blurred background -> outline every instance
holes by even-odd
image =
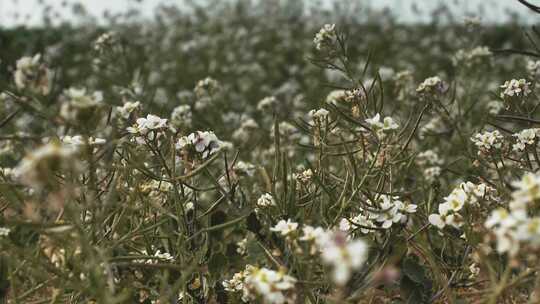
[[[12,84],[12,74],[17,60],[23,56],[41,55],[48,64],[55,67],[57,88],[80,86],[108,91],[113,96],[119,87],[142,86],[149,95],[139,99],[147,99],[153,113],[169,113],[175,106],[168,100],[185,100],[197,82],[209,76],[221,81],[229,95],[223,102],[237,105],[252,104],[267,96],[276,96],[292,102],[297,96],[315,103],[328,93],[327,82],[342,88],[347,84],[345,79],[310,62],[314,55],[313,37],[325,23],[335,23],[351,42],[348,49],[350,57],[356,59],[354,68],[361,72],[369,58],[370,70],[363,76],[368,83],[374,78],[379,68],[391,75],[399,71],[413,71],[417,82],[434,75],[450,78],[458,74],[453,56],[460,51],[484,46],[492,50],[529,50],[533,48],[527,33],[540,17],[515,0],[225,0],[0,0],[0,90]],[[489,71],[495,85],[506,80],[498,78],[526,65],[525,61],[496,52],[496,59],[500,61],[497,72]],[[106,52],[95,46],[102,35],[109,32],[114,34],[113,42]],[[536,5],[540,0],[529,0]]]
[[[153,18],[155,10],[173,6],[184,9],[192,5],[203,5],[216,1],[200,0],[92,0],[85,1],[69,0],[0,0],[0,26],[11,27],[20,25],[31,26],[38,26],[49,23],[57,25],[63,22],[94,22],[105,23],[113,20],[117,23],[121,20],[146,19]],[[440,18],[442,13],[454,16],[461,16],[470,15],[481,16],[483,22],[494,23],[501,23],[512,21],[523,23],[530,23],[535,21],[535,16],[515,0],[351,0],[353,1],[342,1],[361,6],[366,10],[382,11],[386,10],[395,17],[396,22],[409,23],[427,23],[432,21],[435,15]],[[309,6],[314,6],[332,8],[332,0],[311,0],[304,2]],[[265,5],[278,2],[294,4],[297,0],[263,0]],[[532,0],[531,3],[540,4],[539,0]],[[228,0],[220,0],[219,2],[231,2]]]

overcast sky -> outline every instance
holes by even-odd
[[[419,21],[428,21],[428,12],[436,7],[438,3],[443,2],[451,6],[453,11],[459,14],[474,13],[481,16],[484,21],[493,22],[506,20],[507,12],[511,11],[520,14],[523,20],[530,22],[536,22],[540,20],[540,16],[532,14],[515,0],[342,0],[346,1],[357,1],[375,8],[382,8],[392,4],[394,14],[403,22]],[[62,8],[61,2],[72,4],[82,1],[72,0],[0,0],[0,26],[11,26],[17,24],[23,24],[34,25],[38,24],[42,15],[43,7],[39,2],[44,2],[60,12],[62,16],[67,17],[71,15],[69,8]],[[143,7],[147,17],[151,16],[154,8],[160,4],[172,4],[182,2],[178,0],[146,0],[139,4],[132,0],[84,0],[86,8],[92,15],[102,16],[105,11],[116,13],[125,11],[131,7]],[[426,13],[423,20],[418,20],[418,15],[413,13],[413,5]],[[540,4],[540,0],[529,0],[533,3]],[[483,5],[484,11],[479,10]]]

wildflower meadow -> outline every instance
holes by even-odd
[[[484,22],[482,16],[437,10],[429,23],[397,23],[398,10],[370,10],[360,1],[202,1],[159,7],[150,20],[135,9],[97,21],[84,11],[84,1],[72,8],[78,22],[62,21],[47,9],[40,26],[0,27],[0,304],[77,303],[112,304],[259,303],[267,304],[420,303],[540,303],[540,89],[540,33],[534,25],[515,18],[501,23]],[[508,0],[534,18],[540,18],[540,7],[532,1]]]

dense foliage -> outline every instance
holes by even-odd
[[[507,303],[540,302],[540,277],[537,270],[540,239],[540,159],[537,146],[540,135],[536,81],[540,76],[540,61],[534,61],[537,38],[535,30],[528,31],[515,24],[483,25],[478,18],[445,17],[443,22],[421,25],[396,24],[390,15],[339,2],[329,10],[292,1],[279,2],[218,1],[189,9],[163,8],[152,22],[126,18],[101,27],[91,23],[34,29],[0,29],[0,295],[9,303]]]

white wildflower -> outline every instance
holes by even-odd
[[[248,276],[246,277],[244,282],[246,289],[253,293],[262,297],[264,303],[269,304],[283,304],[285,303],[294,304],[294,295],[295,285],[297,280],[293,277],[286,274],[283,270],[277,271],[265,268],[254,268]]]
[[[277,99],[273,96],[268,96],[259,101],[257,105],[257,110],[262,111],[271,111],[278,103]]]
[[[337,35],[335,29],[335,24],[325,24],[315,36],[314,40],[313,41],[317,50],[322,50],[322,49],[333,45],[337,39]]]
[[[326,120],[330,112],[323,108],[316,110],[315,109],[310,111],[308,114],[309,117],[313,123],[323,124]]]
[[[87,144],[91,146],[95,146],[102,145],[106,143],[106,140],[101,138],[91,137],[85,138],[84,136],[80,135],[76,135],[72,136],[66,135],[67,136],[62,136],[61,139],[62,143],[63,143],[68,146],[72,146],[75,148],[79,148]]]
[[[66,120],[74,122],[78,122],[81,120],[86,120],[91,119],[96,109],[103,103],[103,94],[99,90],[90,94],[85,88],[70,88],[64,91],[63,99],[65,100],[62,104],[60,111],[60,115]]]
[[[4,236],[4,237],[9,235],[9,234],[11,231],[12,230],[6,227],[0,227],[0,237]]]
[[[313,172],[311,169],[307,169],[299,173],[295,173],[293,174],[293,178],[297,180],[299,182],[303,184],[306,184],[310,182],[313,177]]]
[[[509,81],[506,81],[503,85],[499,86],[504,90],[500,93],[500,97],[504,99],[504,98],[511,97],[525,97],[529,95],[532,91],[530,88],[531,83],[523,79],[515,80],[517,79],[513,79]]]
[[[298,225],[298,223],[294,222],[289,219],[287,220],[280,220],[275,226],[270,228],[270,230],[278,233],[283,236],[289,236],[293,234],[297,231]]]
[[[175,107],[171,115],[171,123],[175,126],[177,127],[188,128],[191,126],[192,122],[192,113],[191,109],[189,105],[182,105]]]
[[[343,232],[348,232],[351,228],[351,226],[350,221],[346,218],[342,218],[339,223],[338,225],[338,229]]]
[[[384,133],[390,132],[399,128],[399,125],[390,117],[385,117],[382,122],[381,120],[381,116],[378,112],[374,117],[366,119],[366,121],[373,129],[377,134],[379,136],[384,136]]]
[[[530,146],[536,143],[537,140],[540,135],[540,128],[533,128],[531,129],[526,129],[519,132],[520,133],[513,134],[514,137],[516,137],[516,142],[513,146],[513,150],[516,151],[524,151],[526,147],[526,146]]]
[[[94,42],[93,46],[94,50],[100,54],[104,53],[107,49],[113,46],[116,41],[115,33],[111,32],[107,32],[100,35]]]
[[[489,114],[494,115],[496,115],[500,113],[504,108],[504,103],[500,101],[496,100],[494,100],[489,102],[488,102],[487,106]]]
[[[340,232],[336,232],[328,236],[327,240],[320,247],[322,261],[326,264],[330,265],[333,269],[332,276],[333,281],[338,285],[345,285],[350,278],[353,271],[359,269],[364,264],[367,259],[368,251],[368,246],[365,241],[359,239],[348,241],[346,235]]]
[[[374,231],[374,229],[369,229],[376,227],[372,219],[377,217],[370,218],[370,217],[363,214],[359,214],[351,218],[351,222],[355,227],[359,227],[359,229],[362,233],[366,234]]]
[[[497,129],[491,132],[485,131],[481,133],[476,133],[470,140],[479,148],[480,152],[488,152],[493,149],[500,149],[502,146],[504,138]]]
[[[217,92],[220,88],[220,83],[216,80],[210,77],[205,78],[205,79],[198,81],[194,90],[195,93],[198,98],[202,98],[211,96],[217,93]]]
[[[471,67],[471,66],[479,64],[490,58],[492,54],[489,48],[480,46],[481,47],[476,47],[470,50],[459,50],[453,58],[453,62],[455,66],[463,65],[467,67]]]
[[[321,227],[313,227],[308,225],[304,225],[302,229],[303,234],[299,239],[302,241],[315,241],[319,240],[324,237],[324,236],[327,232]]]
[[[141,105],[139,101],[135,101],[137,102],[127,102],[125,103],[121,106],[117,106],[116,109],[118,113],[122,118],[127,119],[130,117],[131,113],[140,108],[140,104]]]
[[[445,85],[443,81],[437,76],[433,76],[435,77],[430,77],[426,79],[420,84],[416,90],[417,93],[422,94],[426,94],[443,93],[445,89]]]
[[[29,186],[39,187],[49,183],[54,172],[60,169],[73,166],[74,165],[71,161],[74,150],[59,143],[53,141],[33,151],[26,156],[22,160],[15,169],[14,175],[21,180],[21,182]]]
[[[540,60],[535,60],[537,61],[531,60],[530,59],[527,63],[527,69],[529,73],[532,77],[536,77],[540,75]]]
[[[420,128],[419,136],[422,140],[423,139],[428,135],[438,135],[444,132],[445,132],[446,128],[444,122],[439,116],[435,116],[430,119],[425,125]]]
[[[201,153],[203,158],[207,157],[214,154],[220,150],[222,146],[222,143],[212,131],[197,131],[186,136],[179,138],[176,144],[177,149],[193,148],[197,153]]]
[[[256,203],[258,207],[264,207],[275,206],[276,204],[276,203],[272,195],[268,193],[264,193],[266,194],[261,195],[257,201],[257,203]]]
[[[14,75],[14,80],[18,89],[27,89],[36,94],[46,95],[49,94],[51,87],[51,71],[42,63],[40,54],[38,54],[33,57],[23,57],[16,61],[16,69]]]
[[[237,247],[236,249],[237,253],[241,255],[245,255],[247,252],[247,242],[248,242],[247,238],[245,238],[240,241],[236,243]]]
[[[333,90],[327,95],[326,99],[326,103],[336,105],[340,102],[345,100],[346,95],[346,91],[344,90]]]
[[[158,132],[165,130],[167,127],[167,119],[163,119],[155,115],[148,114],[146,118],[138,118],[133,126],[127,128],[127,131],[135,136],[135,140],[140,144],[145,144],[145,138],[151,141],[157,138],[161,134]]]
[[[512,186],[516,187],[516,190],[512,194],[512,201],[509,206],[513,209],[524,209],[527,205],[531,204],[540,198],[540,175],[532,173],[525,173],[521,179],[512,183]]]
[[[437,152],[434,150],[427,150],[422,152],[417,155],[416,160],[417,164],[421,166],[431,166],[442,165],[444,162],[439,156]]]

